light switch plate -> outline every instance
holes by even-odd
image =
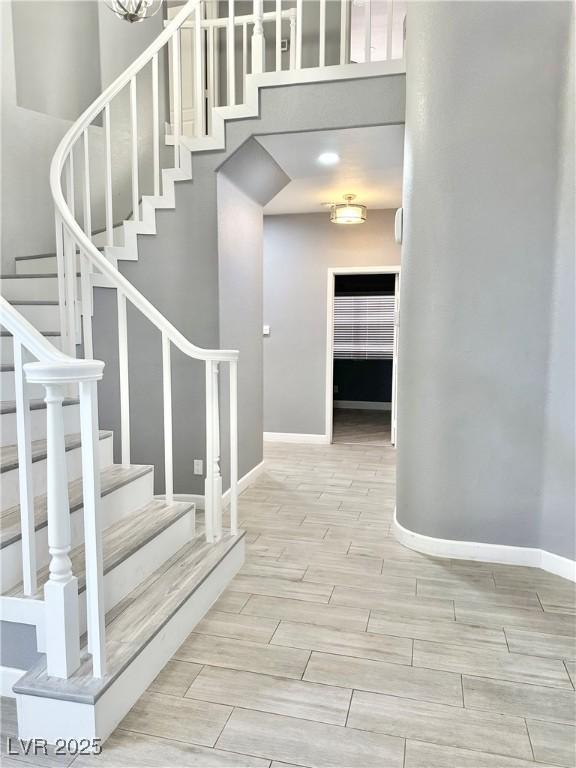
[[[196,459],[193,463],[193,470],[195,475],[202,475],[203,473],[203,460],[201,459]]]
[[[270,325],[264,325],[263,328],[263,335],[266,336],[270,336]]]

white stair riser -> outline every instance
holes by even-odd
[[[53,274],[58,272],[56,256],[47,256],[44,257],[16,260],[15,263],[16,274],[42,274],[46,273]]]
[[[0,429],[1,433],[0,444],[3,446],[17,444],[16,421],[16,412],[6,413],[0,415]],[[35,409],[30,411],[31,440],[46,439],[46,408],[42,409]],[[62,411],[63,413],[65,434],[76,433],[80,431],[80,425],[79,404],[71,404],[63,406]]]
[[[0,336],[0,362],[4,364],[13,364],[14,359],[13,354],[13,341],[11,336]],[[47,340],[59,349],[62,349],[63,341],[61,336],[48,336]]]
[[[35,277],[4,277],[2,281],[2,294],[8,301],[12,302],[18,300],[40,300],[45,301],[58,300],[58,281],[57,277]]]
[[[194,537],[194,515],[192,511],[177,520],[170,526],[109,572],[104,577],[105,610],[108,612],[164,563],[168,560],[188,541]],[[80,595],[79,615],[81,632],[86,632],[86,610],[85,591]]]
[[[0,374],[0,400],[15,400],[15,380],[14,371],[2,371]],[[29,384],[28,389],[29,397],[33,399],[39,399],[45,397],[45,390],[43,386],[39,384]]]
[[[0,510],[5,510],[19,503],[19,480],[18,467],[0,474]],[[46,493],[47,469],[47,461],[43,459],[32,463],[32,481],[35,497]],[[82,476],[81,460],[81,450],[79,446],[66,452],[67,477],[70,482]],[[100,469],[108,468],[113,462],[113,437],[109,435],[99,441]]]
[[[100,512],[103,530],[115,522],[128,516],[137,509],[146,505],[151,500],[153,491],[153,473],[149,472],[145,475],[136,479],[124,486],[102,497]],[[3,588],[6,592],[22,581],[21,541],[17,541],[1,550],[1,577]],[[49,563],[48,553],[47,526],[36,531],[36,545],[37,567],[41,568]],[[72,548],[78,546],[83,543],[83,507],[71,513],[71,526]]]
[[[14,303],[15,309],[31,323],[34,327],[42,332],[55,331],[60,331],[60,319],[59,306],[56,304],[22,304]]]
[[[244,561],[244,542],[243,540],[220,561],[198,588],[178,610],[166,625],[152,639],[143,650],[100,698],[94,705],[51,698],[17,694],[19,737],[23,739],[42,738],[53,744],[58,739],[107,738],[158,674],[238,572]]]

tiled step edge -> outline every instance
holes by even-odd
[[[120,467],[122,475],[118,478],[119,465],[112,465],[101,471],[101,497],[108,495],[141,477],[153,471],[153,465],[133,465],[126,467]],[[82,477],[68,483],[69,495],[69,506],[71,515],[83,506]],[[46,504],[42,512],[35,520],[35,530],[38,531],[47,525]],[[0,550],[21,539],[21,533],[16,533],[0,543]],[[19,504],[2,512],[2,518],[10,515],[19,514]],[[46,493],[35,498],[35,506],[46,501]]]
[[[210,576],[226,556],[243,541],[245,531],[240,531],[236,537],[225,533],[220,542],[208,545],[198,538],[183,547],[169,562],[169,567],[162,566],[117,606],[107,624],[107,638],[106,642],[109,670],[102,679],[92,677],[91,655],[84,653],[80,668],[67,680],[48,677],[44,658],[12,687],[16,695],[39,697],[94,705],[136,658],[161,631]],[[115,631],[115,627],[132,626],[131,615],[136,616],[146,608],[152,586],[161,588],[164,584],[172,590],[159,611],[149,611],[150,621],[137,637],[122,641],[122,631]],[[191,575],[189,560],[197,565],[197,570]]]
[[[0,474],[19,468],[19,463],[15,444],[14,446],[5,446],[0,449]],[[46,439],[32,441],[32,463],[47,459]],[[65,451],[68,452],[76,449],[81,446],[81,440],[79,432],[65,436]],[[100,430],[98,439],[102,440],[112,438],[114,432],[107,430]],[[9,448],[13,448],[15,453],[14,457],[9,458],[5,458],[1,455]]]
[[[171,504],[155,499],[126,518],[118,521],[104,531],[102,535],[103,567],[104,576],[109,573],[193,509],[193,504],[186,502],[175,502]],[[82,544],[71,551],[72,570],[78,581],[78,593],[82,594],[86,590],[84,545]],[[43,587],[49,576],[49,567],[45,566],[38,574],[38,591],[36,596],[41,598],[43,594]],[[16,589],[18,593],[13,596],[23,597],[20,584]]]

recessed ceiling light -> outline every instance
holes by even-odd
[[[341,160],[338,154],[334,152],[325,152],[320,155],[317,159],[320,164],[327,165],[332,165],[336,164]]]

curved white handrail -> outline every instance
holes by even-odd
[[[45,337],[2,296],[0,296],[0,324],[14,336],[39,362],[27,364],[26,371],[30,365],[38,373],[43,370],[42,381],[48,378],[53,381],[74,381],[91,380],[101,378],[104,365],[102,361],[77,359],[69,356],[50,343]]]
[[[62,175],[65,163],[75,144],[94,119],[111,101],[172,37],[182,25],[201,0],[190,0],[152,43],[85,111],[71,127],[60,142],[51,163],[50,174],[50,185],[54,203],[64,225],[81,251],[98,270],[107,277],[116,288],[185,354],[193,358],[208,361],[230,362],[238,359],[239,354],[237,350],[214,350],[204,349],[193,344],[174,326],[106,258],[94,245],[76,221],[66,201],[62,187]]]

